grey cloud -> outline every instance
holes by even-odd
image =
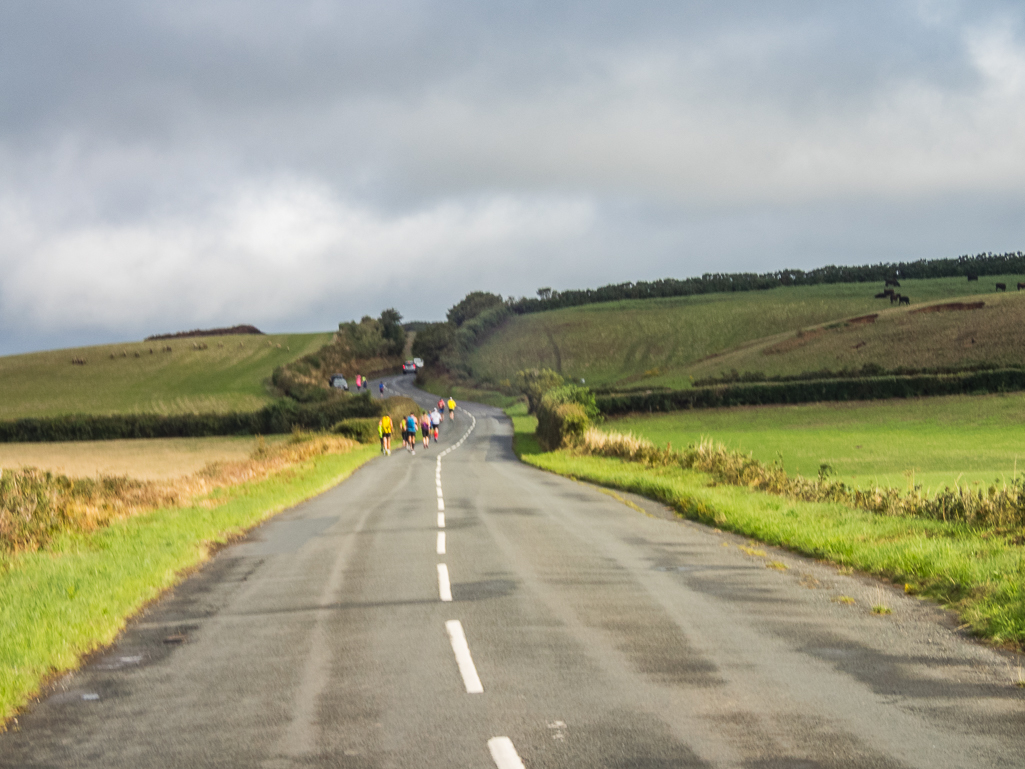
[[[877,1],[868,3],[470,2],[176,2],[35,0],[0,5],[0,352],[87,338],[101,339],[222,322],[256,321],[279,328],[323,327],[395,304],[409,317],[438,317],[468,289],[530,294],[539,285],[567,287],[732,269],[756,270],[1017,248],[1025,171],[1025,58],[1020,7],[1008,2]]]

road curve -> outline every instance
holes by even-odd
[[[945,612],[863,578],[676,519],[658,505],[625,495],[616,496],[526,467],[511,454],[509,421],[496,409],[465,403],[432,447],[375,459],[342,485],[258,527],[133,621],[118,642],[79,671],[62,679],[0,739],[1,767],[502,767],[1021,767],[1025,761],[1025,697],[1012,659],[964,639]],[[396,376],[385,386],[427,404],[435,399]],[[876,616],[872,604],[892,606],[893,615]]]

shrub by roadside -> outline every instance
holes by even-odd
[[[598,417],[599,412],[595,404],[595,396],[589,389],[575,385],[566,385],[545,391],[536,410],[537,418],[537,438],[541,445],[548,450],[553,450],[578,443],[582,438],[591,421]]]

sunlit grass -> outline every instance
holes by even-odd
[[[0,357],[0,419],[80,413],[99,414],[130,413],[201,413],[257,410],[273,399],[265,385],[275,367],[318,349],[332,338],[331,333],[253,336],[231,336],[137,342]],[[86,361],[85,365],[72,364],[74,357]]]
[[[657,444],[682,448],[708,437],[733,449],[750,453],[765,464],[779,460],[789,473],[815,477],[824,464],[832,476],[861,488],[878,486],[902,488],[920,484],[925,492],[936,491],[947,485],[1008,483],[1025,471],[1025,394],[958,396],[927,399],[733,408],[683,411],[667,414],[610,419],[604,427],[645,437]]]
[[[477,378],[499,382],[513,377],[518,369],[540,366],[552,368],[572,379],[584,378],[589,385],[688,387],[695,371],[707,375],[719,371],[719,360],[699,361],[760,339],[842,319],[891,310],[888,301],[872,298],[881,287],[873,284],[838,284],[660,299],[611,302],[525,315],[513,318],[470,355],[469,362]],[[901,291],[914,297],[915,306],[926,301],[958,298],[974,292],[992,290],[993,281],[1014,282],[1015,276],[994,276],[978,284],[967,284],[963,278],[902,281]],[[819,350],[792,365],[779,356],[761,356],[755,370],[767,370],[775,365],[796,369],[843,368],[849,361],[837,361],[834,349]],[[950,314],[916,315],[915,325],[935,323],[943,327],[979,321],[980,316],[966,317],[955,318]],[[944,365],[943,357],[960,358],[951,344],[929,346],[929,366]],[[1012,335],[994,334],[994,343],[1001,344],[1001,354],[1018,348]],[[891,348],[880,353],[880,359],[889,367],[905,364]],[[1025,297],[989,294],[993,301],[1025,306]],[[905,318],[906,308],[894,312]]]

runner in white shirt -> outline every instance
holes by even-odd
[[[434,408],[430,414],[430,418],[433,429],[433,433],[435,442],[438,442],[439,428],[443,418],[437,408]]]

